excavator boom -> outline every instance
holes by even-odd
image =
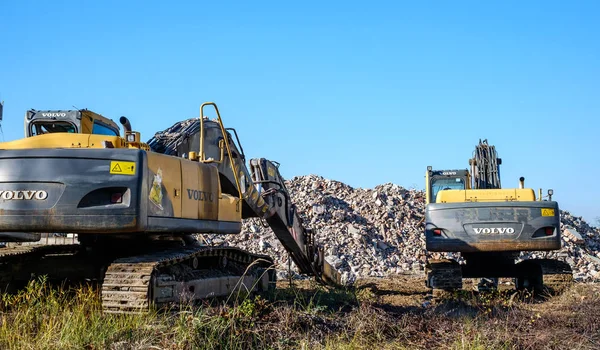
[[[316,245],[314,233],[311,229],[306,228],[296,210],[296,206],[292,202],[288,191],[278,169],[273,162],[262,159],[251,159],[252,178],[255,184],[261,187],[261,194],[271,209],[267,214],[265,219],[302,273],[316,276],[317,280],[325,284],[340,285],[340,275],[324,258],[324,250]]]
[[[495,146],[489,145],[487,139],[483,140],[484,141],[479,140],[479,144],[476,147],[473,158],[469,162],[472,168],[473,180],[472,188],[477,189],[497,189],[501,188],[499,165],[501,165],[501,159],[497,157]]]

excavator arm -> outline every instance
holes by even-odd
[[[499,165],[501,165],[501,159],[497,157],[495,146],[489,145],[486,138],[482,141],[480,140],[473,153],[473,158],[468,161],[472,168],[471,172],[473,176],[473,189],[497,189],[501,188]]]
[[[324,250],[316,244],[313,231],[305,227],[299,215],[276,165],[267,159],[262,158],[251,160],[252,181],[259,188],[259,192],[270,208],[264,218],[302,273],[309,275],[314,275],[319,282],[334,285],[340,285],[340,275],[324,258]]]

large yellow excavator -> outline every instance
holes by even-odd
[[[122,137],[118,125],[111,120],[89,110],[29,110],[25,116],[25,138],[0,144],[0,241],[37,241],[41,232],[76,233],[79,244],[57,245],[32,244],[0,249],[0,285],[2,289],[19,288],[34,275],[46,274],[50,279],[69,280],[91,279],[101,282],[103,310],[107,312],[139,312],[155,306],[226,295],[242,285],[249,290],[267,290],[275,281],[272,258],[231,247],[203,246],[193,235],[204,233],[229,235],[241,233],[242,219],[253,217],[264,219],[284,246],[301,273],[313,276],[322,284],[340,285],[340,275],[324,258],[323,247],[318,245],[313,232],[302,223],[278,169],[279,164],[262,158],[249,160],[250,170],[246,165],[246,158],[235,130],[224,127],[217,105],[209,101],[200,106],[200,117],[182,121],[157,134],[149,142],[143,142],[126,117],[119,118],[124,130]],[[212,121],[203,115],[206,107],[214,108],[217,118]]]
[[[541,291],[545,285],[553,289],[562,289],[572,281],[571,267],[566,263],[555,259],[529,259],[517,262],[522,251],[550,251],[561,249],[560,215],[558,203],[552,200],[553,191],[549,189],[547,198],[542,198],[541,188],[537,198],[534,189],[524,187],[524,178],[520,178],[518,188],[501,188],[499,165],[503,162],[497,155],[494,146],[480,140],[469,162],[471,169],[434,170],[429,166],[426,173],[426,199],[425,228],[426,248],[429,252],[458,253],[465,259],[463,265],[456,259],[428,260],[426,285],[433,289],[450,290],[462,289],[462,278],[481,278],[479,289],[497,288],[498,278],[514,278],[515,288]]]

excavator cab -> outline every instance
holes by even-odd
[[[30,137],[53,133],[68,133],[91,134],[114,136],[119,136],[119,128],[117,124],[111,120],[98,114],[86,109],[80,110],[48,110],[38,111],[33,109],[26,112],[25,119],[25,136]]]
[[[461,190],[470,189],[470,174],[468,170],[432,170],[432,166],[428,166],[426,174],[426,195],[427,203],[436,203],[438,198],[438,194],[440,191],[451,190]]]

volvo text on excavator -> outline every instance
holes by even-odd
[[[553,259],[527,259],[517,263],[521,251],[550,251],[561,249],[560,215],[558,203],[552,200],[553,191],[548,189],[548,197],[544,199],[540,188],[537,199],[534,189],[524,187],[524,177],[519,178],[519,188],[501,188],[499,168],[502,162],[498,157],[494,146],[480,140],[469,163],[471,169],[434,170],[429,166],[426,173],[426,204],[425,227],[426,250],[430,252],[460,253],[465,263],[461,263],[456,259],[428,260],[426,285],[432,289],[451,290],[462,289],[462,278],[481,278],[480,289],[497,288],[498,278],[514,278],[515,288],[541,291],[544,286],[558,290],[569,284],[572,279],[571,268],[567,263]]]
[[[125,116],[119,119],[125,131],[121,137],[118,125],[111,120],[89,110],[71,110],[27,111],[25,117],[25,138],[0,144],[0,241],[37,241],[42,232],[75,233],[78,237],[78,244],[34,244],[0,249],[0,287],[4,290],[20,287],[34,275],[44,275],[57,280],[94,280],[100,282],[104,312],[141,312],[150,307],[230,294],[236,287],[244,286],[249,290],[266,290],[275,282],[272,257],[252,253],[233,247],[213,247],[200,244],[194,235],[205,233],[229,235],[241,233],[242,219],[254,217],[264,219],[284,246],[301,273],[312,276],[320,283],[336,286],[340,284],[340,275],[324,258],[324,249],[315,242],[314,233],[303,224],[279,171],[279,164],[263,158],[249,160],[249,168],[235,128],[225,128],[216,104],[209,102],[200,105],[200,117],[184,120],[157,134],[145,144]],[[216,119],[205,118],[204,109],[214,107]]]

